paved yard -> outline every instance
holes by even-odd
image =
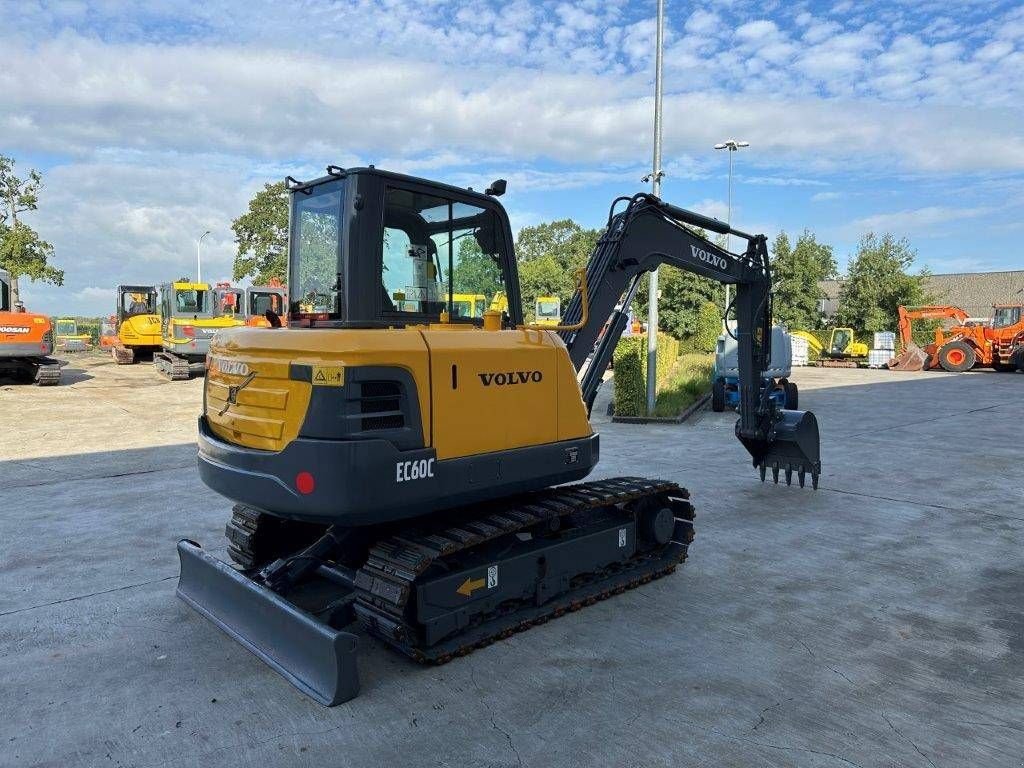
[[[0,419],[6,436],[0,449],[0,765],[11,766],[720,766],[1017,766],[1024,764],[1024,451],[1024,374],[903,374],[863,370],[798,370],[802,406],[819,415],[825,468],[820,491],[761,484],[732,433],[733,415],[703,412],[690,424],[648,427],[601,422],[603,475],[642,474],[678,481],[693,490],[698,534],[687,565],[674,575],[514,637],[440,668],[422,668],[368,640],[361,647],[362,694],[345,705],[326,710],[308,699],[175,598],[177,538],[190,537],[219,553],[229,505],[198,482],[192,444],[202,382],[165,383],[147,365],[121,369],[93,355],[72,358],[67,384],[53,390],[0,385]]]

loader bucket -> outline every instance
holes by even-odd
[[[891,370],[904,371],[919,371],[923,370],[928,360],[928,354],[917,345],[912,343],[905,346],[903,351],[900,355],[889,361],[888,366]]]
[[[354,634],[337,630],[317,620],[279,595],[207,553],[195,542],[180,540],[177,547],[180,561],[180,574],[177,596],[274,669],[301,691],[323,705],[332,706],[354,698],[359,690],[356,660],[357,638]]]
[[[767,470],[771,469],[774,482],[778,483],[779,472],[784,471],[787,484],[791,484],[793,471],[797,473],[800,486],[804,487],[806,474],[810,473],[813,488],[817,488],[821,468],[818,424],[815,415],[809,411],[779,410],[780,419],[775,424],[773,437],[768,440],[744,437],[740,433],[740,421],[736,425],[737,436],[752,456],[754,466],[759,468],[761,480],[765,480]]]

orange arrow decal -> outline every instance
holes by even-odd
[[[469,598],[473,592],[486,586],[486,580],[482,578],[478,579],[467,578],[459,587],[456,592]]]

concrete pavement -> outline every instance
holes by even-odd
[[[732,433],[734,415],[705,412],[684,425],[636,426],[595,419],[603,437],[599,476],[642,474],[674,480],[691,489],[699,515],[689,562],[675,574],[437,668],[422,668],[364,637],[360,653],[363,691],[357,699],[329,710],[316,705],[175,598],[177,538],[189,537],[220,553],[229,505],[198,482],[192,444],[202,382],[163,383],[148,366],[117,367],[98,357],[72,357],[72,384],[50,389],[0,386],[0,416],[7,436],[0,451],[0,666],[5,716],[0,719],[0,766],[702,766],[1020,766],[1024,757],[1024,567],[1024,480],[1020,431],[1024,418],[1024,374],[896,374],[885,371],[800,369],[801,404],[820,418],[824,472],[819,491],[761,484]]]

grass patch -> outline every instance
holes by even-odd
[[[714,363],[714,354],[688,353],[679,356],[667,378],[657,395],[654,416],[670,418],[678,416],[681,412],[710,390]]]

